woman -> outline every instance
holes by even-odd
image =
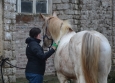
[[[26,54],[28,61],[26,67],[25,73],[26,77],[29,82],[30,83],[43,83],[43,78],[45,70],[46,60],[48,58],[54,53],[58,45],[54,44],[52,46],[51,50],[47,51],[49,52],[44,53],[43,49],[40,45],[39,42],[40,44],[41,38],[41,30],[38,28],[32,28],[29,33],[30,38],[29,36],[26,40],[27,47],[26,48]]]

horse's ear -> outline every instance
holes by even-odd
[[[47,18],[45,16],[40,13],[39,16],[39,18],[45,20]]]
[[[57,17],[57,16],[56,12],[53,12],[53,16],[56,17]]]

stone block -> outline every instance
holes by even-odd
[[[56,10],[56,5],[52,5],[53,10]]]
[[[4,53],[4,57],[9,58],[10,61],[12,58],[12,51],[9,51],[5,50]]]
[[[74,9],[78,10],[78,8],[79,10],[78,5],[75,4],[74,7]]]
[[[9,0],[9,3],[14,4],[16,4],[16,0]]]
[[[13,51],[12,58],[15,59],[16,59],[16,51]]]
[[[58,10],[63,9],[69,9],[70,8],[69,4],[57,4],[57,8]]]
[[[81,18],[80,15],[75,15],[74,14],[73,19],[75,19],[77,20]]]
[[[87,15],[82,15],[80,19],[83,20],[87,20],[88,16],[87,18]]]
[[[9,16],[11,15],[10,12],[6,11],[4,13],[4,17],[8,19],[12,18]]]
[[[67,19],[70,23],[72,25],[75,23],[73,21],[75,20],[71,19]]]
[[[64,13],[64,11],[59,11],[59,14],[63,15]]]
[[[109,3],[108,2],[104,2],[103,0],[102,5],[102,6],[107,7],[109,6]]]
[[[16,50],[16,46],[15,41],[12,41],[12,51],[15,51]]]
[[[71,15],[59,15],[58,17],[62,19],[66,19],[65,20],[73,18],[73,16]]]
[[[53,3],[61,3],[61,0],[52,0]]]
[[[4,41],[4,50],[11,50],[12,49],[12,45],[10,41]]]
[[[78,3],[78,0],[70,0],[71,3]]]
[[[14,32],[16,31],[16,25],[14,24],[10,24],[9,26],[11,31]]]
[[[80,11],[75,11],[75,14],[80,14]]]
[[[9,23],[11,23],[11,20],[4,17],[4,24]]]
[[[70,6],[70,8],[68,9],[72,10],[75,8],[75,4],[69,4]],[[74,11],[75,11],[76,10],[74,10]]]
[[[71,15],[75,13],[74,10],[73,10],[67,9],[69,10],[65,10],[65,14],[67,15]]]
[[[68,0],[62,0],[63,3],[68,3],[70,1]]]
[[[5,3],[8,3],[9,0],[4,0]]]
[[[16,19],[11,19],[11,23],[13,24],[16,24]]]
[[[10,40],[11,42],[12,38],[12,33],[10,32],[5,32],[5,40],[9,41]]]
[[[76,24],[80,24],[80,20],[74,20],[75,25]]]
[[[15,74],[16,74],[16,68],[12,68],[12,73]]]
[[[9,28],[9,24],[5,24],[4,26],[4,30],[7,31],[11,30]]]
[[[16,5],[11,5],[10,8],[9,12],[10,11],[11,12],[15,12],[16,10]]]
[[[12,68],[4,68],[4,75],[11,75],[12,73]]]
[[[12,9],[12,5],[8,3],[4,3],[5,8],[3,9],[8,12],[9,10],[9,13]]]
[[[4,7],[4,11],[7,11],[8,9],[8,7],[5,3]]]
[[[16,17],[16,13],[15,12],[11,12],[10,15],[10,16],[11,19],[15,19]]]
[[[9,80],[7,76],[3,76],[4,78],[4,83],[9,83]]]
[[[15,66],[16,66],[16,61],[17,63],[16,58],[15,60],[11,60],[10,63]]]
[[[16,81],[16,76],[14,75],[10,75],[12,76],[8,76],[9,78],[10,83],[15,83]]]

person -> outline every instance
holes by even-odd
[[[26,66],[25,73],[26,78],[29,82],[30,83],[43,83],[43,78],[45,70],[46,61],[55,51],[58,45],[54,43],[52,46],[52,47],[49,51],[44,53],[43,49],[40,45],[41,37],[41,30],[38,28],[35,27],[33,28],[29,31],[29,36],[31,36],[27,38],[26,41],[27,46],[26,49],[26,54],[28,61]]]

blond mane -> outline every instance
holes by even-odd
[[[69,21],[65,20],[67,21],[60,20],[59,18],[55,17],[54,18],[50,20],[48,27],[48,29],[53,39],[57,42],[58,42],[63,35],[71,31],[73,31],[71,27],[71,23],[70,25]]]

